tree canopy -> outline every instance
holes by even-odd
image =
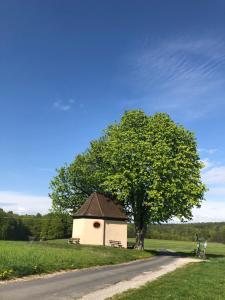
[[[58,174],[51,182],[53,206],[54,210],[70,211],[77,210],[91,192],[96,191],[104,193],[121,201],[134,223],[136,232],[137,248],[143,248],[144,235],[146,230],[147,224],[165,222],[174,217],[181,219],[191,219],[193,206],[199,207],[204,196],[205,186],[201,181],[200,171],[203,166],[197,151],[197,144],[194,134],[175,122],[166,113],[159,113],[149,116],[139,110],[125,112],[120,122],[110,125],[105,131],[102,137],[90,143],[90,147],[83,153],[77,156],[71,164],[58,169]]]
[[[36,240],[44,239],[48,239],[65,238],[70,237],[72,229],[72,219],[70,215],[65,213],[51,213],[44,215],[39,214],[35,215],[19,215],[12,212],[5,212],[0,207],[0,240],[29,240],[30,238]]]

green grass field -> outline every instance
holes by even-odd
[[[207,250],[207,261],[195,264],[191,264],[185,267],[163,276],[159,279],[140,288],[135,290],[131,290],[122,294],[111,298],[114,300],[157,300],[161,299],[166,300],[225,300],[225,244],[213,243],[209,243]],[[174,251],[188,254],[191,253],[195,246],[195,243],[189,242],[185,242],[161,240],[146,240],[145,246],[152,250],[169,249]]]
[[[26,242],[0,241],[0,280],[8,279],[33,274],[50,273],[61,270],[76,269],[100,265],[120,263],[151,256],[152,252],[167,249],[178,252],[192,255],[192,252],[195,247],[195,243],[190,242],[161,240],[145,240],[145,248],[152,251],[141,251],[92,246],[68,245],[64,239],[44,242],[36,242],[32,243]],[[190,300],[194,299],[203,300],[220,300],[225,299],[225,245],[217,243],[209,243],[207,250],[207,261],[199,264],[192,264],[168,274],[153,282],[139,289],[129,291],[113,298],[117,300],[138,300],[143,299],[155,300],[159,299],[170,300]]]
[[[107,247],[71,245],[68,245],[66,240],[54,240],[56,241],[40,242],[34,242],[32,243],[28,242],[0,241],[0,280],[8,279],[27,275],[45,273],[50,273],[56,271],[70,269],[77,269],[94,266],[120,263],[142,258],[150,257],[152,253],[146,252],[142,252],[135,250],[120,249]]]
[[[183,241],[160,240],[152,239],[146,239],[145,242],[145,248],[151,250],[155,250],[166,249],[187,254],[191,254],[194,249],[196,248],[196,244],[195,242]],[[219,243],[208,243],[207,249],[207,253],[209,257],[214,257],[221,256],[219,255],[225,256],[225,244]],[[129,239],[133,242],[135,240]]]

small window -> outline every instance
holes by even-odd
[[[98,222],[94,222],[93,224],[94,228],[100,228],[100,223]]]

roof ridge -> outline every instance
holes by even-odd
[[[95,191],[96,195],[98,202],[97,200],[100,210],[100,211],[103,217],[104,215],[99,201],[98,195],[97,191],[96,193]]]
[[[85,211],[85,214],[87,212],[92,202],[94,194],[89,195],[91,196],[90,202],[89,203]]]

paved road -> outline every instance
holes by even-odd
[[[168,264],[176,260],[176,257],[168,255],[163,255],[161,256],[157,256],[153,258],[139,261],[135,261],[128,264],[124,264],[109,266],[105,266],[101,267],[75,271],[71,271],[66,273],[60,274],[47,278],[40,278],[32,280],[13,282],[6,284],[0,285],[0,300],[61,300],[76,299],[95,290],[109,286],[123,280],[128,280],[144,272],[153,271],[157,270],[164,265]]]

